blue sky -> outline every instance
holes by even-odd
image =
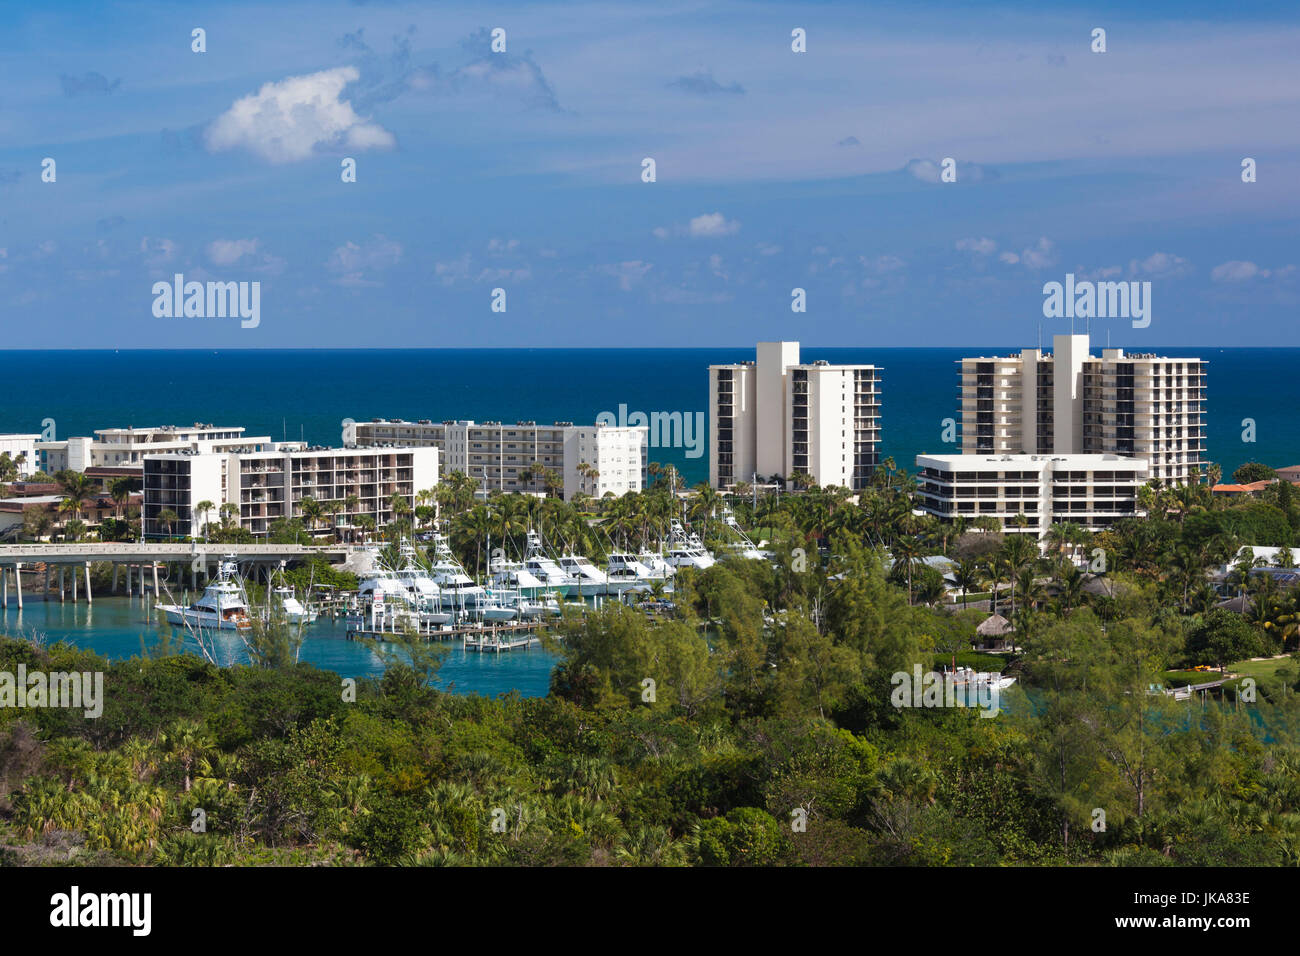
[[[72,3],[0,11],[0,346],[17,347],[739,346],[783,336],[822,346],[1025,345],[1069,325],[1042,319],[1043,283],[1075,276],[1152,282],[1152,325],[1137,331],[1124,319],[1092,325],[1119,345],[1299,345],[1300,18],[1291,4],[788,4],[449,4],[260,2],[256,4]],[[251,330],[228,318],[155,318],[151,285],[181,272],[187,280],[260,282],[261,323]],[[937,182],[937,163],[956,158],[958,182]],[[1242,157],[1258,161],[1258,182],[1241,183]],[[357,160],[357,183],[340,182],[342,158]],[[806,289],[807,313],[790,312],[792,288]],[[506,30],[506,53],[490,52],[489,30]],[[1090,52],[1093,28],[1107,30],[1107,52]],[[206,30],[207,53],[191,52],[192,28]],[[791,52],[793,28],[807,31],[807,53]],[[642,158],[656,160],[657,182],[641,182]],[[506,289],[506,312],[490,311],[492,289]],[[41,182],[43,158],[56,160],[57,182]]]

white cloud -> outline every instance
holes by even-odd
[[[402,244],[377,234],[361,244],[349,241],[332,252],[326,266],[341,276],[334,281],[341,285],[352,286],[373,285],[378,284],[366,277],[365,272],[385,270],[400,262],[403,252]]]
[[[1211,273],[1211,279],[1216,282],[1233,282],[1244,281],[1255,278],[1267,278],[1270,274],[1269,270],[1260,268],[1255,262],[1248,261],[1232,260],[1216,266]]]
[[[740,228],[740,222],[733,220],[728,220],[720,211],[693,217],[686,226],[658,227],[652,231],[657,238],[666,239],[674,235],[684,235],[694,238],[718,238],[736,234]]]
[[[503,254],[515,251],[519,246],[521,242],[517,239],[507,239],[491,238],[488,243],[488,249],[489,253],[498,254]]]
[[[990,238],[984,237],[979,239],[971,238],[960,239],[956,243],[956,249],[963,251],[968,251],[985,256],[990,255],[997,250],[997,243]]]
[[[1056,260],[1055,248],[1053,243],[1045,237],[1041,237],[1037,242],[1021,251],[1017,257],[1011,258],[1006,254],[1000,257],[1002,261],[1012,263],[1018,262],[1027,268],[1035,270],[1043,269],[1055,264]]]
[[[868,270],[878,273],[885,273],[897,271],[903,268],[906,264],[901,258],[891,255],[883,255],[871,260],[866,257],[859,257],[861,262]]]
[[[435,274],[444,285],[453,285],[457,280],[468,278],[471,258],[467,251],[456,259],[448,261],[435,263]]]
[[[711,214],[706,214],[692,218],[689,225],[689,234],[695,238],[711,238],[732,235],[739,230],[740,224],[734,220],[728,221],[719,211]]]
[[[1015,253],[1009,251],[1005,251],[999,255],[999,261],[1012,265],[1016,264],[1020,261],[1020,257]]]
[[[358,116],[348,101],[339,99],[343,89],[359,77],[359,70],[349,66],[293,77],[263,85],[259,91],[237,100],[229,109],[210,124],[204,135],[205,145],[212,152],[244,148],[272,163],[296,162],[309,158],[320,148],[345,148],[355,150],[393,147],[396,139],[387,130]]]
[[[212,241],[207,248],[208,257],[216,265],[230,265],[237,262],[246,255],[252,256],[257,251],[258,239],[238,239],[234,240],[220,239]]]
[[[143,237],[140,242],[139,251],[148,266],[155,267],[171,262],[175,258],[177,251],[177,244],[171,239],[152,239],[148,237]]]
[[[647,273],[653,268],[652,264],[639,260],[631,260],[599,267],[600,272],[617,278],[620,289],[624,291],[629,291],[642,280]]]
[[[1187,259],[1169,253],[1157,252],[1140,262],[1132,260],[1129,266],[1130,275],[1146,274],[1161,277],[1175,277],[1187,274],[1191,270]]]

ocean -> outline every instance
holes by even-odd
[[[85,436],[99,428],[207,422],[248,428],[246,433],[337,446],[344,419],[405,418],[593,422],[601,412],[702,412],[707,425],[707,365],[753,359],[753,348],[729,349],[523,350],[9,351],[0,360],[0,432],[42,432],[44,419],[53,419],[56,437]],[[1225,477],[1245,461],[1257,460],[1275,466],[1300,463],[1300,430],[1292,424],[1300,387],[1293,373],[1300,349],[1152,349],[1159,353],[1208,360],[1207,457],[1221,464]],[[943,419],[957,416],[957,362],[969,349],[843,349],[803,347],[802,359],[882,366],[882,452],[912,470],[915,454],[953,449],[942,442]],[[0,611],[0,631],[63,639],[117,659],[138,653],[142,636],[151,645],[159,634],[135,603],[104,595],[91,606],[29,601],[24,611]],[[457,645],[451,648],[440,676],[447,689],[493,695],[514,689],[526,696],[545,694],[554,658],[539,648],[496,655],[467,654]],[[302,658],[347,677],[377,674],[381,664],[365,644],[345,640],[341,625],[323,621],[310,629]],[[683,448],[651,450],[651,460],[675,464],[689,483],[707,480],[707,442],[698,458]],[[1254,421],[1254,443],[1242,440],[1247,419]],[[984,350],[986,354],[1010,354],[1014,347]]]
[[[101,351],[8,351],[0,361],[0,432],[41,432],[43,420],[53,419],[56,437],[87,436],[98,428],[203,423],[247,427],[247,434],[338,446],[344,418],[456,419],[592,423],[602,411],[702,413],[707,427],[708,365],[754,359],[753,348],[726,349],[572,349]],[[1260,461],[1276,467],[1300,463],[1300,431],[1292,421],[1300,398],[1300,382],[1295,375],[1300,349],[1226,348],[1222,349],[1143,347],[1145,351],[1207,360],[1207,458],[1222,465],[1225,477],[1245,461]],[[803,346],[802,360],[876,364],[882,368],[882,454],[913,470],[915,455],[956,450],[942,441],[943,419],[958,415],[957,360],[973,350],[934,348],[823,348]],[[685,448],[651,448],[650,460],[675,464],[690,484],[707,480],[707,442],[698,457]],[[1017,346],[984,349],[984,354],[1011,354]],[[1248,419],[1254,422],[1254,442],[1244,441]]]

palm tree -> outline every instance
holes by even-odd
[[[70,470],[65,470],[58,473],[55,478],[66,500],[72,503],[71,511],[79,518],[86,501],[94,495],[97,489],[95,482],[83,473]]]
[[[1012,587],[1011,602],[1013,615],[1016,607],[1016,591],[1017,577],[1023,569],[1030,565],[1038,554],[1037,546],[1027,535],[1018,534],[1008,538],[1003,547],[1003,552],[1007,562],[1006,566]]]
[[[406,497],[400,493],[394,492],[388,499],[391,511],[394,519],[398,519],[412,511]]]
[[[599,471],[592,465],[588,462],[579,462],[576,469],[578,473],[584,480],[584,489],[589,481],[592,490],[589,494],[594,496],[598,488],[597,481],[599,477]]]
[[[160,510],[156,518],[156,522],[166,528],[167,537],[171,537],[172,529],[179,519],[178,515],[172,508],[165,508]]]
[[[192,786],[192,771],[196,764],[216,750],[216,744],[201,722],[182,718],[176,721],[160,735],[159,741],[163,751],[171,761],[179,765],[184,777],[184,791],[188,793]]]
[[[908,601],[909,605],[912,604],[912,586],[913,564],[921,555],[921,546],[913,537],[902,537],[893,544],[894,559],[906,562]]]
[[[212,501],[206,499],[199,502],[195,505],[194,511],[203,518],[203,535],[205,542],[207,538],[207,515],[217,507]],[[114,491],[116,491],[116,486],[117,482],[114,482]],[[116,493],[114,497],[116,501]]]
[[[956,562],[953,570],[953,574],[962,596],[962,605],[966,605],[966,596],[969,589],[978,588],[979,582],[982,577],[982,570],[978,561],[972,558],[965,558]]]
[[[336,542],[339,540],[338,516],[343,508],[343,504],[341,500],[337,499],[327,499],[320,502],[320,504],[323,514],[329,518],[328,525],[328,529]]]
[[[218,513],[223,530],[229,530],[233,519],[238,517],[240,513],[240,505],[228,502],[221,505],[218,509]]]
[[[1004,552],[994,552],[985,561],[985,568],[990,579],[991,589],[990,611],[995,614],[998,610],[998,602],[1000,582],[1014,574],[1011,564]]]
[[[120,477],[112,481],[110,485],[110,495],[115,505],[115,517],[122,519],[122,508],[129,499],[134,487],[135,479],[128,477]]]
[[[299,510],[302,516],[307,522],[309,533],[313,533],[324,513],[324,507],[313,496],[303,496],[299,502]]]

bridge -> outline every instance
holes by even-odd
[[[209,576],[224,557],[234,555],[240,564],[252,564],[252,578],[261,570],[266,577],[283,562],[299,561],[318,555],[333,563],[340,563],[359,548],[355,545],[311,545],[256,543],[247,544],[187,543],[85,542],[48,544],[36,543],[0,545],[0,606],[9,607],[9,580],[12,572],[17,608],[23,608],[22,573],[24,566],[44,565],[44,593],[50,593],[51,569],[57,569],[60,601],[67,596],[67,571],[71,570],[71,592],[73,601],[77,600],[77,568],[83,569],[86,601],[91,601],[90,564],[100,562],[112,563],[113,569],[113,592],[118,589],[119,570],[125,568],[126,594],[145,594],[147,569],[152,572],[152,592],[159,594],[158,565],[172,563],[189,564],[193,586],[197,591],[199,571]]]

